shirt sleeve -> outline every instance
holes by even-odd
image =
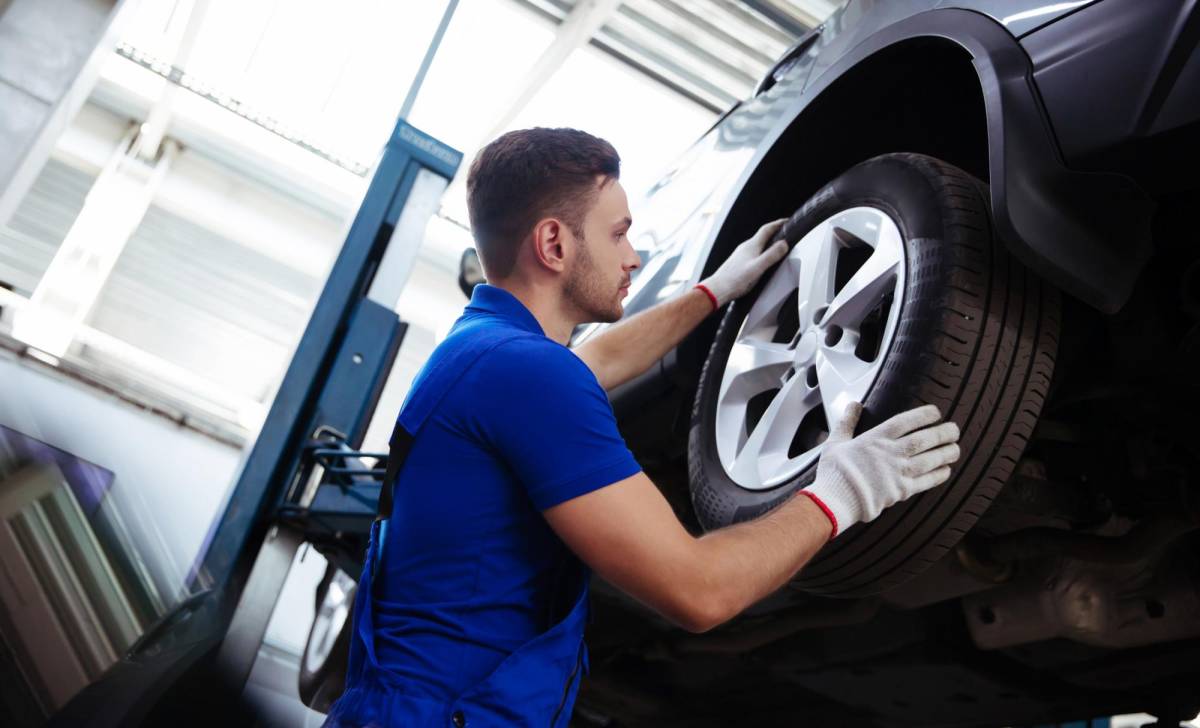
[[[481,360],[484,378],[496,387],[479,413],[483,432],[526,489],[536,508],[540,511],[631,476],[642,470],[619,433],[609,399],[591,371],[571,350],[549,339],[524,338],[503,343]]]

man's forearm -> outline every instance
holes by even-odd
[[[615,324],[574,348],[574,352],[592,369],[603,388],[609,390],[641,374],[673,348],[692,330],[713,311],[711,299],[699,289],[692,288],[685,292]]]
[[[698,539],[697,572],[702,575],[703,583],[696,586],[705,604],[706,617],[699,626],[706,629],[726,621],[783,586],[812,558],[829,539],[832,527],[828,518],[811,499],[798,493],[795,497],[760,518],[713,531]]]

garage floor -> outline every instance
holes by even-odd
[[[316,728],[323,722],[325,715],[312,710],[300,702],[297,692],[297,683],[300,655],[264,643],[260,648],[245,689],[245,698],[259,709],[265,720],[262,724],[265,728]]]
[[[324,714],[311,710],[301,703],[296,693],[298,667],[301,655],[265,643],[260,649],[245,690],[245,695],[261,712],[264,717],[263,728],[318,728],[325,718]],[[1137,728],[1153,721],[1150,716],[1143,714],[1116,716],[1111,719],[1110,728]],[[1200,728],[1200,715],[1197,720],[1188,722],[1183,725]],[[1061,728],[1086,727],[1086,723],[1069,724]]]

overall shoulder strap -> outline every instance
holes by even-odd
[[[533,333],[481,323],[467,324],[455,331],[438,347],[414,380],[402,406],[389,441],[389,453],[377,511],[377,519],[390,517],[393,501],[393,491],[399,471],[411,448],[414,438],[427,419],[468,370],[486,353],[504,342],[520,338],[538,336]]]

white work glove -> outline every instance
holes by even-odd
[[[852,401],[824,444],[814,482],[801,492],[813,498],[833,523],[832,538],[856,523],[873,521],[885,509],[905,499],[943,483],[950,477],[950,465],[959,458],[959,427],[951,421],[932,426],[942,418],[936,405],[925,405],[898,414],[856,437],[852,434],[862,412],[862,404]]]
[[[782,239],[767,247],[771,240],[787,220],[783,218],[763,225],[751,238],[738,245],[717,270],[698,284],[707,288],[715,299],[716,308],[750,291],[765,271],[785,257],[788,251],[788,243]]]

